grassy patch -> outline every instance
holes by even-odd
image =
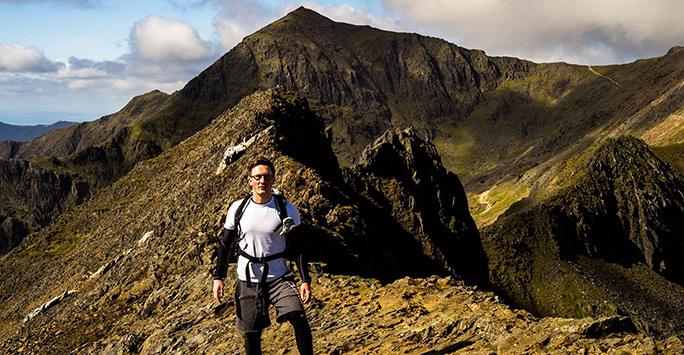
[[[129,202],[131,200],[129,199],[114,199],[103,204],[99,204],[89,209],[89,211],[94,212],[102,212],[107,211],[115,207],[119,207]]]
[[[651,149],[657,157],[665,162],[679,175],[680,179],[684,179],[684,143],[680,143],[678,144],[669,145],[658,147],[651,147]]]
[[[530,192],[530,188],[521,184],[517,184],[511,181],[507,181],[479,194],[473,195],[468,198],[470,212],[478,227],[486,226],[492,223],[513,204],[528,196]]]
[[[64,255],[76,248],[82,241],[89,237],[75,231],[80,221],[74,221],[76,215],[69,213],[62,213],[53,224],[52,229],[53,234],[47,236],[24,249],[19,254],[20,257],[28,256],[29,257],[52,256]],[[82,214],[82,210],[75,213]]]
[[[57,256],[66,254],[78,246],[82,240],[86,239],[86,236],[79,234],[73,234],[61,233],[50,238],[49,244],[44,248],[40,248],[40,243],[33,244],[20,252],[18,256],[22,257],[26,256],[31,257]]]
[[[445,134],[446,138],[441,135],[436,137],[432,142],[440,153],[444,165],[450,170],[457,174],[461,180],[466,178],[480,170],[478,167],[485,162],[480,154],[474,154],[474,150],[476,143],[474,138],[466,128],[460,127],[445,127]]]

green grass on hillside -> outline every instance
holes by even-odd
[[[680,179],[684,179],[684,143],[678,143],[680,144],[675,144],[658,147],[651,147],[651,149],[657,157],[667,163],[675,172],[679,174]]]

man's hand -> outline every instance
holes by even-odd
[[[300,298],[304,304],[306,304],[310,302],[312,295],[310,288],[310,285],[307,283],[302,283],[302,284],[300,288]]]
[[[221,280],[217,280],[215,279],[213,283],[213,296],[216,301],[220,303],[222,302],[223,294],[223,281]]]

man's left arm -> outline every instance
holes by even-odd
[[[294,228],[287,236],[289,246],[290,254],[297,267],[302,284],[300,288],[300,297],[303,303],[308,303],[311,299],[312,294],[311,291],[311,278],[309,272],[308,260],[305,255],[304,249],[303,234],[304,229],[301,225]]]
[[[305,257],[302,251],[296,258],[296,262],[298,270],[299,270],[302,283],[300,287],[300,297],[303,303],[306,304],[311,300],[311,288],[310,290],[311,279],[309,274],[308,261]]]

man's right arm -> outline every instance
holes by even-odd
[[[237,234],[235,230],[224,229],[220,240],[218,253],[217,264],[214,274],[214,280],[221,280],[226,277],[228,263],[235,260],[229,260],[233,257],[232,253],[235,247],[238,240],[236,239]]]
[[[223,280],[227,273],[227,267],[238,239],[236,238],[237,234],[235,230],[224,229],[220,240],[218,253],[217,264],[214,272],[213,293],[213,297],[220,303],[223,296]]]

